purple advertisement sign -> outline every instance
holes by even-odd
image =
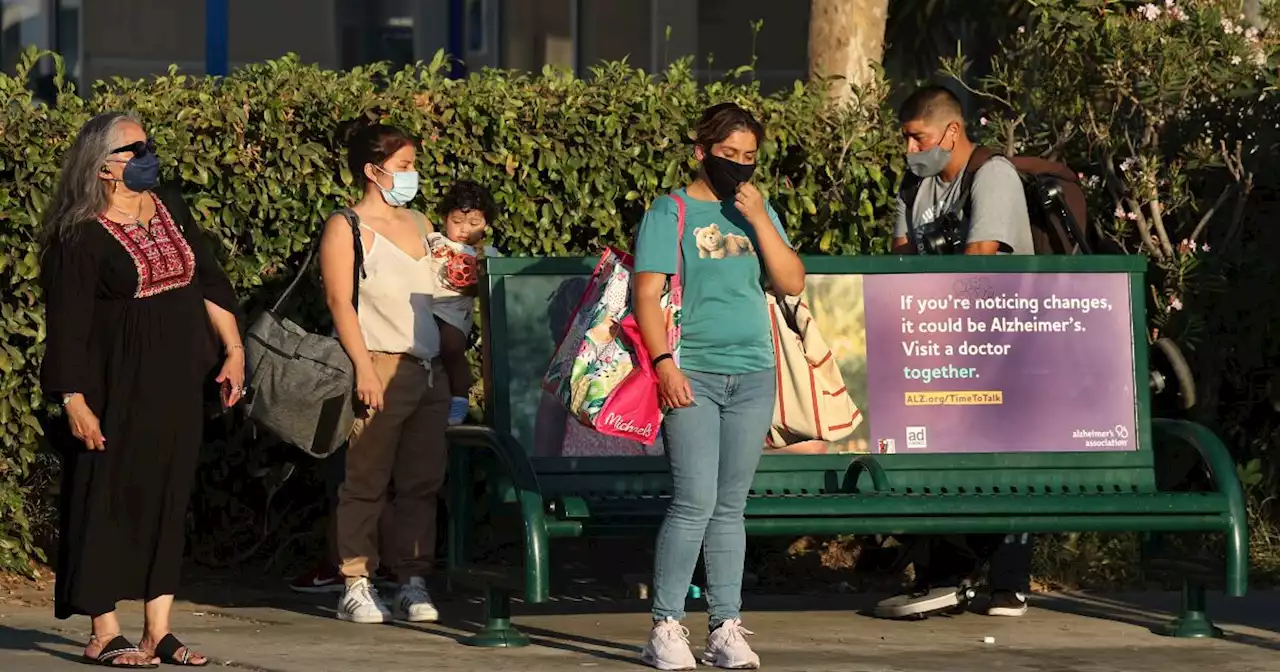
[[[902,274],[864,276],[868,400],[872,451],[890,453],[1062,452],[1137,450],[1136,407],[1129,277],[1123,273]]]

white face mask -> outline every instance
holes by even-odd
[[[393,207],[404,207],[416,197],[419,187],[419,175],[416,171],[390,172],[375,166],[378,171],[392,176],[393,182],[391,189],[384,188],[378,185],[384,200]]]

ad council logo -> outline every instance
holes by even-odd
[[[908,449],[922,449],[928,447],[926,427],[920,426],[908,426],[906,429],[906,445]]]

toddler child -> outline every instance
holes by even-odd
[[[438,210],[441,220],[441,230],[428,235],[427,240],[437,281],[437,291],[433,298],[433,311],[440,331],[441,357],[448,376],[452,399],[448,420],[449,425],[461,424],[468,412],[471,377],[467,354],[474,317],[474,304],[478,279],[477,258],[498,255],[490,245],[476,251],[496,213],[496,203],[487,189],[473,181],[461,180],[454,184],[446,194]]]

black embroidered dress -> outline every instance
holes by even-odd
[[[90,451],[71,435],[66,417],[56,418],[46,433],[63,458],[55,614],[60,619],[79,614],[95,616],[112,611],[117,601],[158,597],[176,592],[184,547],[184,522],[201,444],[204,383],[221,360],[204,302],[209,300],[235,314],[239,308],[230,282],[205,243],[178,191],[155,195],[156,214],[147,227],[101,219],[83,224],[76,238],[52,244],[44,255],[42,281],[45,289],[47,318],[46,352],[41,375],[44,392],[55,400],[68,393],[82,393],[101,423],[106,451]]]

